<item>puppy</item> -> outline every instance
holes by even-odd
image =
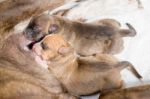
[[[99,24],[85,23],[74,21],[69,20],[55,16],[40,15],[33,18],[30,22],[25,31],[27,38],[38,39],[45,35],[46,34],[50,34],[54,33],[62,35],[73,47],[79,55],[85,56],[92,55],[99,53],[103,53],[104,54],[106,53],[111,54],[115,54],[121,52],[123,48],[123,41],[122,37],[131,36],[135,36],[136,32],[134,28],[129,24],[126,25],[130,28],[128,29],[121,29],[119,28],[121,27],[113,25],[113,23],[108,23],[114,26],[112,26],[105,24],[106,25]]]
[[[99,99],[149,99],[150,97],[150,85],[142,85],[144,86],[140,86],[128,88],[115,90],[106,92],[101,94]]]
[[[25,50],[25,46],[32,41],[27,40],[23,34],[21,33],[19,34],[15,34],[10,36],[5,40],[3,41],[4,45],[0,49],[0,99],[43,99],[41,98],[48,99],[75,99],[77,98],[73,96],[66,93],[60,82],[57,79],[52,73],[50,73],[48,69],[44,68],[33,59],[35,59],[35,55],[32,51],[28,50]]]
[[[49,70],[53,73],[66,89],[68,92],[72,94],[77,96],[82,95],[86,95],[91,94],[98,91],[109,90],[122,87],[122,81],[120,73],[121,70],[127,67],[131,68],[131,70],[133,70],[135,74],[138,78],[142,78],[141,77],[130,63],[126,61],[118,62],[118,60],[113,57],[114,56],[103,54],[95,56],[83,57],[78,57],[74,50],[70,45],[70,44],[66,42],[64,38],[60,35],[56,34],[52,34],[45,37],[41,42],[36,44],[33,46],[33,50],[44,60],[46,60],[49,67]]]

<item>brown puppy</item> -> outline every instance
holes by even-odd
[[[9,37],[5,40],[4,39],[4,44],[0,50],[0,95],[0,99],[43,99],[41,98],[48,99],[75,99],[75,97],[70,95],[66,93],[65,94],[61,84],[54,75],[49,72],[48,69],[46,69],[44,68],[35,61],[35,57],[34,53],[31,52],[33,51],[28,51],[24,50],[25,45],[32,41],[28,41],[23,34],[16,34]]]
[[[140,86],[128,88],[115,90],[106,92],[101,94],[99,99],[150,99],[150,85],[142,85],[144,86]]]
[[[32,52],[24,50],[24,46],[25,48],[27,44],[31,42],[26,39],[24,35],[21,34],[9,35],[14,33],[10,32],[16,24],[34,15],[41,13],[46,10],[55,8],[56,7],[62,5],[65,0],[34,0],[1,0],[0,3],[0,20],[1,18],[0,25],[0,99],[53,99],[70,99],[74,98],[74,97],[63,92],[63,88],[61,86],[60,82],[47,70],[43,68],[35,61],[33,56],[34,56]]]
[[[122,37],[129,36],[135,36],[136,32],[133,27],[129,24],[126,25],[130,28],[128,29],[120,29],[120,27],[116,27],[114,24],[113,26],[107,25],[96,25],[89,23],[83,23],[75,21],[71,21],[66,19],[55,16],[54,16],[41,15],[39,16],[34,17],[28,26],[25,31],[26,36],[30,39],[31,38],[38,39],[44,35],[47,34],[56,33],[62,35],[75,49],[77,53],[84,56],[91,55],[99,53],[104,53],[115,54],[120,52],[123,48],[123,41]]]
[[[9,33],[10,34],[13,32],[9,32],[15,25],[22,21],[31,17],[32,16],[38,15],[39,14],[45,11],[46,10],[51,10],[55,8],[64,4],[65,2],[65,0],[50,0],[52,1],[48,0],[35,0],[37,1],[31,0],[14,0],[16,1],[12,0],[0,0],[0,20],[1,18],[0,25],[0,38],[3,38],[1,39],[0,40],[1,40],[5,38],[6,36],[7,38]]]
[[[50,71],[54,74],[67,90],[70,93],[78,96],[81,95],[86,95],[91,94],[98,91],[109,90],[116,88],[121,88],[122,86],[122,82],[120,72],[123,68],[129,67],[134,71],[135,75],[139,78],[141,78],[141,77],[132,66],[129,62],[124,61],[120,62],[112,56],[110,55],[103,54],[95,56],[83,57],[78,57],[75,52],[73,48],[59,35],[55,34],[51,34],[51,35],[46,36],[41,42],[34,45],[33,49],[42,59],[47,61],[49,68]]]

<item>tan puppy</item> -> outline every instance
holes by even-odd
[[[27,45],[30,41],[27,40],[23,34],[16,34],[9,37],[5,40],[4,39],[4,44],[0,50],[0,99],[46,99],[76,99],[75,97],[70,95],[67,92],[66,94],[64,89],[63,89],[61,84],[54,75],[40,65],[34,60],[35,58],[34,52],[33,54],[32,51],[28,51],[24,50],[25,45]]]
[[[75,21],[71,21],[66,19],[55,16],[39,15],[41,16],[37,16],[32,19],[25,31],[27,38],[31,39],[39,39],[46,34],[56,33],[61,35],[73,46],[77,53],[84,56],[97,54],[98,53],[104,53],[115,54],[120,52],[123,48],[123,41],[122,37],[131,36],[135,36],[136,32],[133,27],[129,24],[126,25],[130,28],[128,29],[120,29],[120,27],[118,26],[112,25],[114,26],[107,25],[87,23],[83,23]],[[110,24],[116,24],[115,22],[113,23],[110,22]]]
[[[144,86],[140,86],[128,88],[115,90],[106,92],[101,94],[99,99],[150,99],[150,85],[142,85]]]
[[[40,43],[33,45],[33,49],[42,59],[47,61],[49,68],[49,69],[58,79],[68,91],[70,93],[77,96],[82,95],[86,95],[91,94],[98,91],[109,90],[122,87],[122,81],[120,73],[121,70],[127,67],[131,68],[134,72],[137,77],[141,79],[141,77],[132,66],[129,62],[125,61],[120,62],[112,56],[110,55],[103,54],[95,56],[83,57],[77,57],[76,53],[75,53],[73,48],[59,35],[55,34],[54,34],[46,36]]]
[[[75,99],[75,97],[68,94],[69,93],[64,93],[64,89],[61,86],[60,82],[46,69],[42,67],[35,61],[34,60],[34,55],[31,51],[25,50],[27,45],[32,41],[27,40],[23,34],[22,33],[18,34],[15,34],[11,31],[14,27],[15,25],[24,20],[31,17],[31,16],[36,15],[43,12],[44,11],[49,9],[53,9],[58,6],[62,5],[65,1],[65,0],[34,0],[0,0],[0,20],[1,18],[0,25],[0,99]],[[9,36],[11,35],[9,34],[14,34],[14,35]]]

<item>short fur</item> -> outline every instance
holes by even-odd
[[[99,91],[109,90],[122,87],[122,81],[120,73],[121,70],[127,67],[132,68],[131,70],[133,70],[135,74],[138,78],[142,78],[141,77],[130,63],[126,61],[119,62],[118,60],[111,55],[106,54],[102,54],[94,56],[84,57],[78,57],[74,51],[74,50],[60,35],[52,34],[54,35],[49,35],[44,38],[40,43],[33,45],[33,49],[37,54],[39,56],[44,60],[46,60],[49,66],[49,69],[57,78],[63,85],[67,90],[70,93],[77,96],[82,95],[87,95]]]
[[[29,42],[22,33],[13,35],[12,29],[13,29],[15,25],[24,20],[31,17],[31,16],[36,15],[43,12],[44,11],[49,9],[49,10],[53,9],[58,6],[64,4],[65,0],[34,0],[1,0],[0,3],[0,20],[1,18],[0,25],[0,99],[74,99],[77,97],[72,96],[67,93],[64,93],[64,89],[62,88],[60,83],[48,70],[43,68],[38,64],[37,63],[34,58],[34,54],[30,51],[28,51],[24,49]]]
[[[141,85],[143,86],[139,86],[128,88],[115,90],[106,92],[101,94],[99,99],[149,99],[150,97],[150,85]]]
[[[47,70],[49,69],[42,68],[35,60],[34,53],[30,51],[25,51],[24,49],[25,45],[29,43],[29,42],[25,37],[23,34],[16,34],[9,37],[5,40],[4,39],[4,44],[0,50],[0,95],[0,99],[42,99],[40,98],[49,99],[75,99],[75,97],[70,95],[66,93],[64,93],[64,89],[63,89],[61,84],[53,74],[52,74]]]
[[[99,24],[85,23],[74,21],[69,20],[55,16],[39,15],[41,16],[38,16],[34,17],[28,26],[25,31],[26,34],[29,39],[31,38],[38,39],[44,35],[54,33],[62,35],[75,49],[77,53],[84,56],[97,54],[98,53],[103,53],[115,54],[121,52],[123,48],[123,41],[122,37],[131,36],[135,36],[136,32],[134,28],[129,24],[126,25],[130,28],[128,29],[120,29],[120,27],[116,27],[115,25],[106,25]],[[110,24],[114,24],[114,23],[110,21],[110,23],[108,21],[106,22]]]

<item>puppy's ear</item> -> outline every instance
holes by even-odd
[[[57,24],[51,24],[49,27],[48,33],[51,34],[57,32],[59,27]]]
[[[73,50],[71,47],[66,47],[62,46],[64,47],[59,48],[58,53],[62,55],[65,55],[69,53]]]

